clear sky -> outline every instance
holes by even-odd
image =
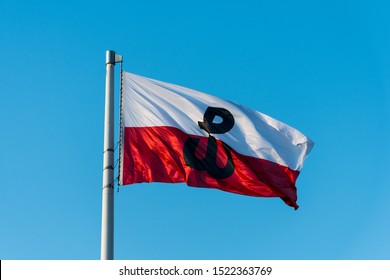
[[[202,1],[29,1],[0,1],[0,53],[1,61],[0,104],[1,146],[0,167],[0,259],[100,259],[101,204],[105,70],[105,51],[111,49],[124,56],[124,69],[129,72],[195,89],[243,104],[293,126],[311,138],[316,143],[297,180],[299,209],[295,211],[278,198],[254,198],[214,190],[193,188],[180,184],[173,185],[156,183],[121,187],[115,194],[115,259],[390,259],[390,166],[387,160],[390,155],[389,142],[390,100],[390,1],[353,1],[336,0],[318,1]],[[118,104],[119,67],[116,66],[116,100]]]

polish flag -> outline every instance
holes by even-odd
[[[280,197],[288,205],[297,209],[296,181],[305,160],[313,145],[312,141],[299,131],[266,115],[243,106],[217,97],[180,86],[123,72],[121,164],[120,171],[120,185],[124,185],[145,182],[159,182],[176,183],[183,182],[192,187],[214,188],[238,194],[262,197]]]

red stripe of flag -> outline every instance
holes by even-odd
[[[150,127],[125,127],[123,141],[122,185],[144,182],[162,182],[173,183],[186,182],[188,186],[208,188],[214,188],[229,192],[251,196],[272,197],[281,197],[287,205],[298,208],[295,182],[299,174],[298,171],[264,159],[243,155],[226,146],[221,140],[216,140],[217,149],[216,158],[211,160],[217,170],[222,169],[230,163],[234,166],[224,178],[219,178],[210,175],[209,170],[200,170],[189,166],[185,158],[185,148],[187,139],[195,139],[193,160],[200,162],[204,161],[207,156],[207,149],[210,138],[197,135],[189,135],[174,127],[154,126]]]

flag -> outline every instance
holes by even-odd
[[[192,187],[214,188],[238,194],[263,197],[280,197],[288,205],[297,209],[297,192],[295,184],[305,159],[314,143],[299,131],[266,115],[230,101],[198,91],[129,73],[123,71],[122,114],[122,133],[119,184],[124,185],[145,182],[159,182],[176,183],[183,182]]]

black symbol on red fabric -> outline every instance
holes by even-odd
[[[231,130],[234,125],[234,117],[229,111],[223,108],[213,107],[208,107],[203,117],[203,121],[198,122],[199,127],[209,133],[209,137],[207,142],[207,146],[204,158],[199,158],[197,155],[197,148],[199,149],[200,138],[190,137],[185,141],[183,153],[186,164],[192,168],[201,171],[207,171],[212,178],[221,179],[230,177],[234,172],[235,168],[231,153],[231,148],[226,144],[222,142],[222,147],[226,157],[226,164],[222,167],[218,166],[218,148],[219,146],[216,139],[210,134],[222,134]],[[222,119],[222,122],[214,122],[219,119],[215,117]]]

